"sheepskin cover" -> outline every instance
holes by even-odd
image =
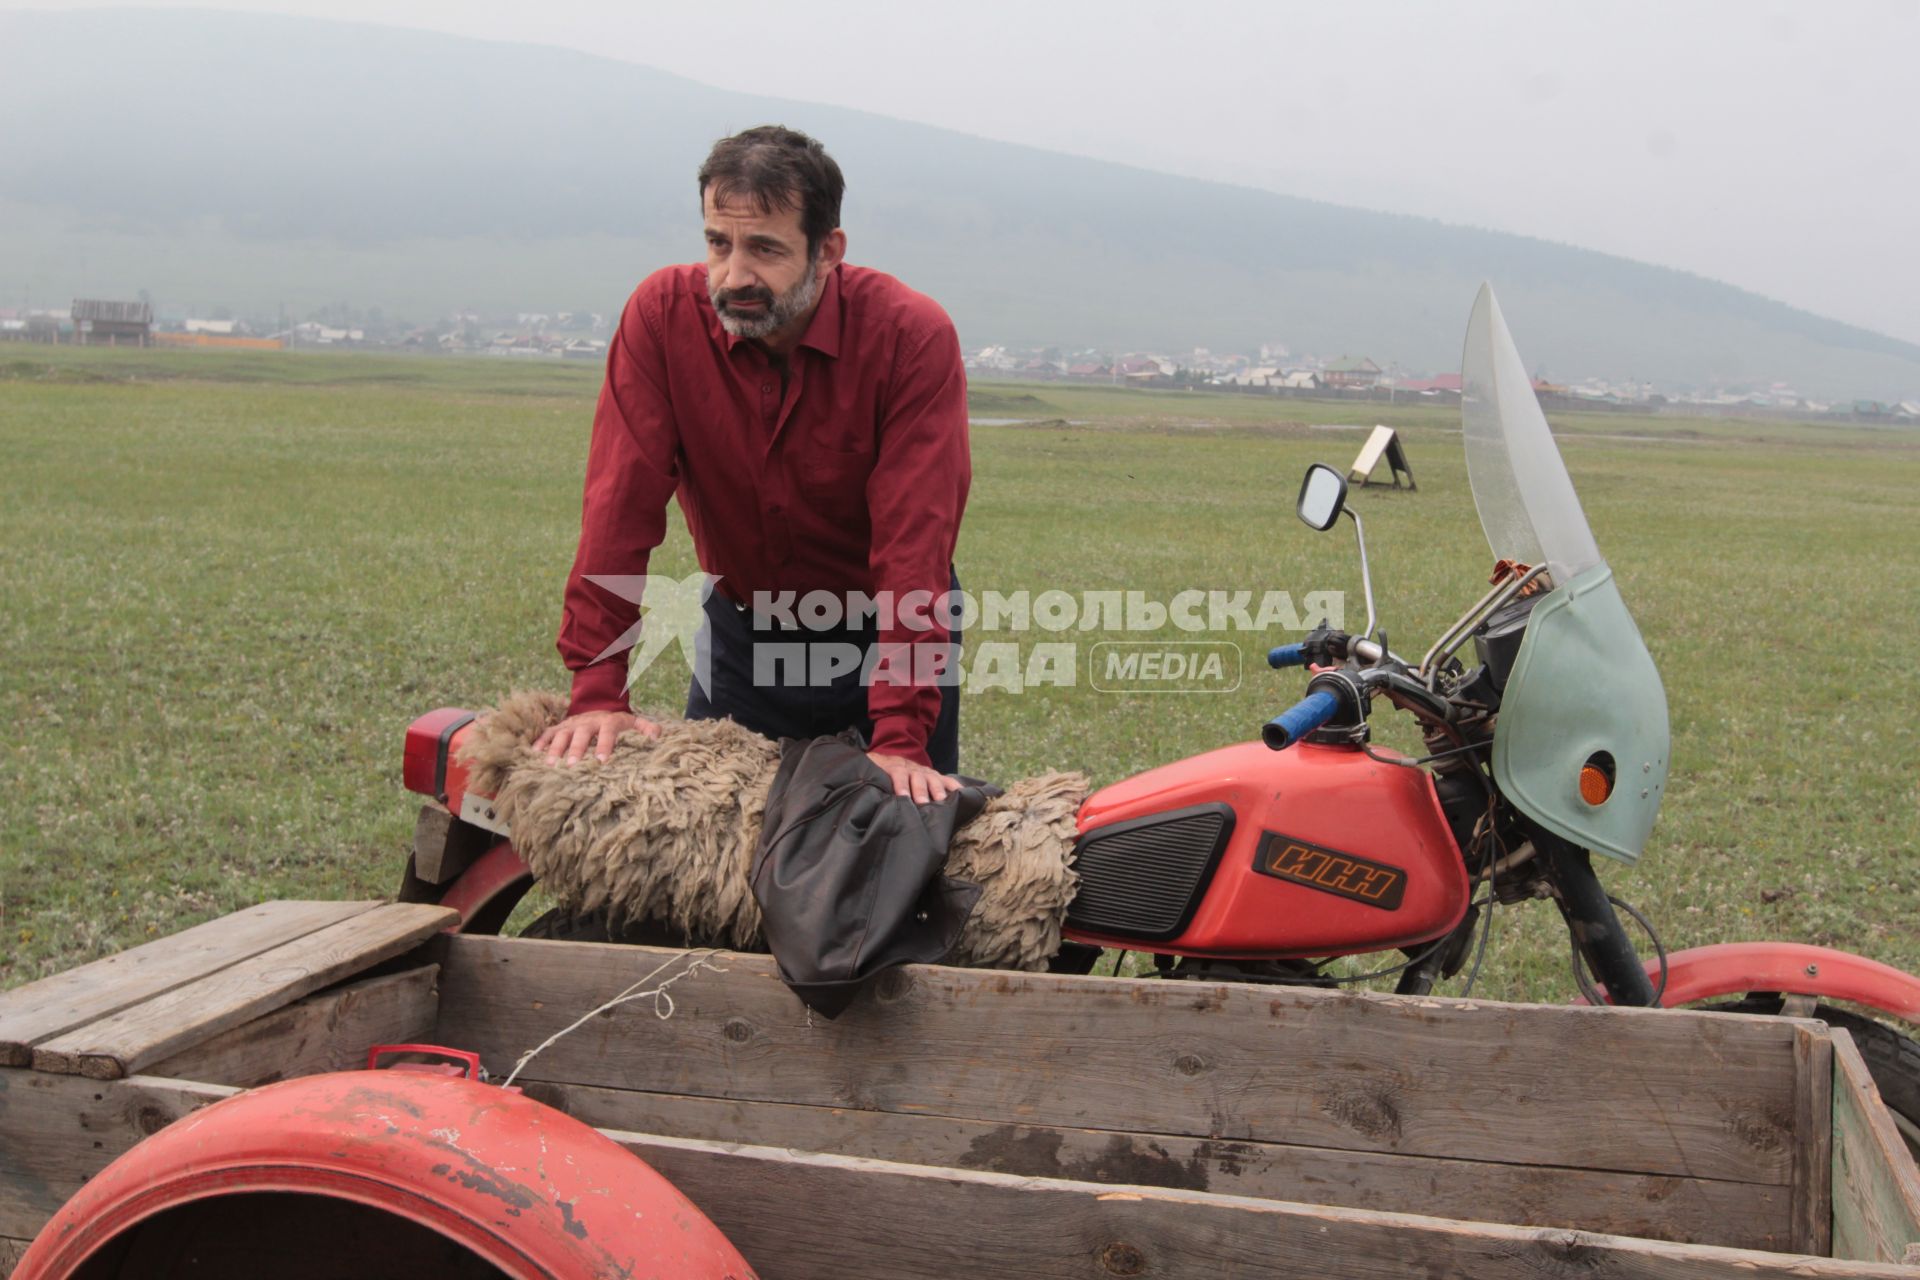
[[[485,712],[466,735],[459,753],[475,790],[493,796],[495,812],[510,828],[515,848],[560,907],[573,914],[607,913],[611,927],[644,920],[662,921],[684,934],[741,949],[762,948],[761,918],[748,880],[769,792],[780,762],[779,744],[728,720],[658,719],[661,735],[623,734],[604,764],[590,752],[577,766],[549,765],[531,744],[565,715],[566,699],[542,692],[516,692]],[[1059,949],[1063,921],[1078,880],[1071,866],[1076,814],[1090,786],[1082,773],[1052,772],[1012,784],[953,836],[945,873],[980,886],[982,893],[949,964],[1039,971]]]

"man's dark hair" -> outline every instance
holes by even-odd
[[[819,142],[800,132],[773,124],[749,129],[716,142],[697,175],[702,200],[711,186],[716,202],[744,199],[761,215],[798,207],[810,257],[816,254],[823,239],[840,225],[840,209],[845,184],[839,167]]]

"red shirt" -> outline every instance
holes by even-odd
[[[663,268],[644,281],[629,300],[612,343],[589,448],[579,548],[567,582],[557,648],[574,674],[570,713],[627,708],[625,655],[591,661],[637,620],[638,606],[583,580],[583,575],[640,575],[665,534],[665,504],[677,495],[702,569],[721,578],[715,590],[749,604],[755,592],[890,592],[897,601],[913,590],[944,594],[970,479],[965,378],[957,334],[941,307],[884,273],[842,264],[829,274],[807,331],[790,354],[784,396],[781,372],[757,344],[725,333],[709,299],[704,264]],[[874,749],[926,763],[926,742],[939,710],[939,688],[875,680],[868,689]],[[881,645],[945,643],[949,633],[937,621],[918,631],[896,621],[880,635]]]

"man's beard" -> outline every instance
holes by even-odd
[[[805,276],[777,299],[769,290],[759,286],[730,290],[717,287],[709,280],[710,298],[724,329],[733,336],[748,339],[766,338],[806,313],[814,304],[819,294],[820,286],[815,264],[809,260]],[[739,312],[731,306],[737,301],[760,301],[765,309],[755,312]]]

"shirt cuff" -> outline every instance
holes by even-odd
[[[871,751],[903,757],[912,762],[930,767],[931,763],[927,750],[927,729],[918,717],[907,715],[886,715],[875,720],[870,747]]]
[[[626,663],[619,661],[604,661],[587,666],[574,673],[570,703],[567,714],[571,716],[602,711],[629,712]]]

